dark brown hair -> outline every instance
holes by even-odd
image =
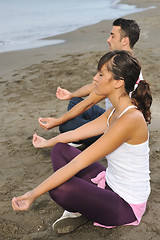
[[[152,102],[152,98],[150,89],[149,84],[145,81],[143,80],[139,82],[138,86],[134,91],[135,85],[139,77],[141,69],[141,67],[137,59],[130,52],[122,50],[122,51],[118,50],[114,50],[116,51],[109,52],[102,57],[99,61],[98,66],[98,71],[100,71],[103,65],[106,65],[106,68],[112,73],[113,79],[118,80],[124,80],[125,84],[126,95],[132,92],[131,97],[133,101],[133,102],[141,112],[142,112],[147,123],[151,123],[151,114],[150,109]]]
[[[133,104],[135,104],[139,110],[141,110],[147,123],[150,124],[151,122],[151,114],[150,109],[152,102],[152,98],[149,84],[144,80],[141,80],[139,83],[137,88],[132,92],[131,97],[133,100]]]
[[[122,18],[120,18],[116,19],[113,23],[113,26],[120,26],[121,28],[120,35],[121,33],[121,38],[126,37],[130,38],[129,39],[129,43],[131,48],[133,48],[136,43],[139,39],[140,34],[140,30],[139,26],[136,22],[135,20],[126,19]]]

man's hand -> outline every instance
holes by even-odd
[[[50,129],[55,127],[59,125],[59,123],[57,119],[53,118],[39,118],[38,121],[41,127],[46,130],[50,130]]]
[[[58,99],[63,100],[70,100],[72,98],[71,94],[72,93],[68,91],[68,90],[60,88],[59,86],[57,89],[56,95]]]

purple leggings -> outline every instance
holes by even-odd
[[[104,166],[97,162],[82,170],[69,180],[63,184],[49,192],[52,199],[64,209],[73,212],[79,212],[85,216],[89,219],[100,224],[108,226],[117,226],[130,223],[137,220],[130,205],[126,202],[117,194],[111,190],[107,185],[105,189],[101,189],[91,182],[91,179],[95,177],[102,171],[106,170]],[[51,158],[54,172],[65,165],[78,155],[81,151],[67,144],[61,143],[57,143],[53,148],[51,154]]]

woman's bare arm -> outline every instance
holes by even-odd
[[[146,126],[144,122],[140,118],[142,117],[134,115],[124,116],[113,123],[106,133],[101,137],[94,143],[89,147],[82,152],[77,156],[69,163],[54,173],[33,190],[27,193],[20,197],[13,198],[12,203],[13,209],[18,210],[27,210],[31,204],[37,197],[62,184],[68,180],[81,170],[85,168],[105,156],[112,152],[125,142],[130,141],[140,141],[145,140],[144,135],[142,140],[141,138],[141,134],[137,137],[139,133],[140,128],[142,132],[146,132]],[[135,120],[137,121],[138,125],[135,125]]]

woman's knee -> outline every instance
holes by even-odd
[[[67,182],[63,184],[54,189],[50,190],[49,193],[50,197],[55,201],[61,205],[61,203],[62,205],[65,201],[66,203],[71,196],[73,191],[73,189],[69,182]]]
[[[63,151],[64,147],[66,144],[64,143],[58,143],[54,146],[53,147],[51,151],[51,156],[56,155],[56,156]]]

